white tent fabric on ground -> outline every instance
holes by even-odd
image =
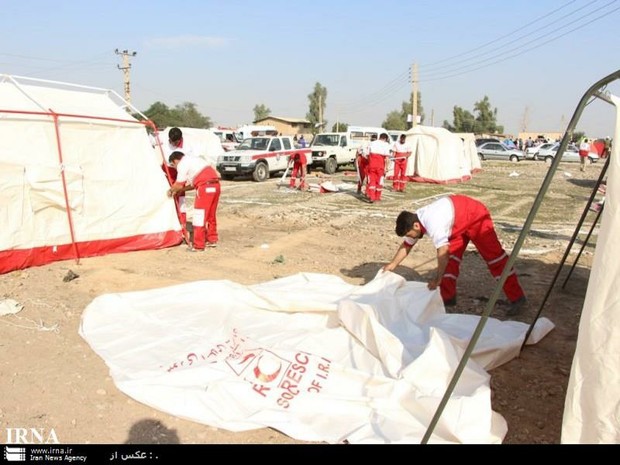
[[[443,128],[424,126],[418,125],[406,132],[406,144],[410,146],[412,151],[407,163],[405,174],[409,180],[418,182],[439,183],[450,183],[466,181],[472,178],[472,173],[480,170],[481,165],[474,148],[472,149],[472,140],[468,138],[463,139],[457,135]],[[391,179],[393,173],[393,165],[385,175]]]
[[[580,323],[577,344],[567,391],[562,428],[562,443],[597,443],[620,444],[620,295],[617,288],[620,278],[620,266],[617,235],[620,228],[620,147],[616,141],[620,141],[620,98],[611,95],[617,114],[612,150],[608,167],[605,200],[597,243]]]
[[[144,126],[126,112],[126,102],[109,90],[4,75],[0,75],[0,203],[0,274],[54,261],[120,252],[167,247],[181,242],[180,227],[173,200],[166,197],[167,183],[161,169],[161,157],[155,157]]]
[[[425,283],[408,282],[396,274],[381,272],[372,282],[362,286],[348,284],[337,276],[303,273],[248,287],[229,281],[202,281],[146,291],[103,295],[95,298],[83,313],[80,334],[108,366],[117,388],[134,399],[179,417],[237,432],[269,426],[299,440],[362,443],[420,443],[480,317],[446,314],[438,291],[428,291]],[[488,370],[517,356],[528,326],[523,323],[490,319],[430,440],[435,443],[501,443],[508,429],[505,420],[492,410]],[[540,319],[528,343],[536,343],[554,327],[548,319]]]

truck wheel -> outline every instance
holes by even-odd
[[[329,159],[325,160],[324,171],[327,174],[334,174],[337,170],[337,162],[335,158],[327,158]]]
[[[269,170],[267,165],[263,162],[259,162],[256,166],[253,172],[253,177],[254,181],[261,182],[266,181],[269,177]]]

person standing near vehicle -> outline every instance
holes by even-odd
[[[167,193],[170,198],[179,192],[196,189],[196,197],[194,206],[193,225],[193,246],[188,250],[193,251],[201,251],[208,247],[216,247],[218,241],[217,220],[216,216],[220,195],[220,173],[206,161],[202,158],[185,155],[182,151],[175,151],[169,156],[169,161],[177,170],[177,178]]]
[[[407,163],[411,153],[411,148],[405,144],[406,140],[406,134],[401,134],[398,141],[394,143],[393,150],[394,160],[393,183],[393,190],[396,192],[400,192],[405,193],[407,181],[406,174]]]
[[[456,305],[457,289],[456,284],[463,255],[470,240],[473,242],[494,278],[499,279],[508,261],[508,256],[500,243],[490,214],[486,206],[477,200],[463,195],[448,195],[440,198],[415,212],[403,211],[397,217],[395,231],[398,236],[404,239],[391,262],[383,267],[383,271],[393,271],[408,255],[413,247],[424,234],[428,234],[436,248],[437,258],[437,267],[434,275],[427,285],[429,290],[440,288],[441,296],[446,306]],[[504,284],[503,289],[510,303],[507,315],[512,316],[518,315],[527,302],[514,268]]]
[[[605,139],[604,144],[603,158],[606,158],[610,156],[611,152],[611,140],[609,136],[608,135]]]
[[[300,180],[299,189],[304,191],[307,190],[306,178],[307,172],[307,159],[305,153],[295,153],[289,161],[289,163],[293,162],[293,166],[290,179],[289,187],[295,190],[296,186],[296,180],[299,175]]]
[[[306,148],[307,144],[305,139],[304,138],[303,134],[302,134],[299,139],[298,142],[299,147],[302,148]]]
[[[372,134],[369,142],[365,142],[362,146],[359,147],[356,153],[356,165],[358,174],[357,191],[358,194],[362,194],[364,183],[367,179],[368,163],[368,156],[370,152],[370,143],[377,140],[377,134]]]
[[[373,203],[381,200],[383,185],[387,162],[391,153],[391,147],[388,141],[389,137],[387,133],[382,133],[377,140],[370,143],[370,152],[368,158],[368,177],[367,196],[370,202]]]
[[[579,147],[580,167],[580,171],[584,172],[590,151],[591,148],[587,138],[584,138]]]

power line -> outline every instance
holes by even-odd
[[[545,32],[541,35],[520,45],[498,53],[502,49],[527,37],[527,34],[522,34],[518,37],[502,45],[485,52],[477,54],[467,59],[463,59],[462,57],[473,53],[514,35],[547,19],[576,2],[573,0],[529,22],[525,28],[516,29],[511,32],[463,53],[434,62],[421,68],[422,76],[418,82],[429,82],[443,80],[465,74],[497,64],[543,46],[570,33],[581,29],[620,9],[620,7],[607,11],[591,20],[581,24],[565,33],[557,35],[540,43],[536,42],[557,33],[561,30],[585,18],[603,10],[618,0],[614,0],[583,15],[579,19],[560,25],[550,32]],[[400,74],[378,90],[348,103],[343,102],[337,103],[340,113],[345,114],[354,112],[360,109],[375,106],[393,95],[408,85],[409,81],[405,72]],[[542,30],[552,24],[572,16],[599,1],[594,0],[569,12],[545,25],[541,26]],[[495,52],[495,54],[483,60],[477,60],[454,69],[440,71],[438,69],[454,67],[459,63],[465,63],[474,58],[485,56]],[[433,68],[433,65],[447,62],[457,57],[458,61]],[[431,67],[431,73],[426,70]]]
[[[493,45],[502,40],[526,29],[548,17],[552,15],[556,12],[566,8],[577,0],[572,0],[564,5],[528,23],[524,28],[520,28],[516,29],[509,33],[496,39],[492,40],[470,50],[456,55],[423,65],[425,69],[433,68],[437,64],[449,61],[455,58],[461,58],[474,52],[484,48],[490,45]],[[598,1],[599,0],[593,0],[591,3]]]
[[[409,81],[409,68],[391,80],[382,87],[376,91],[366,95],[363,97],[357,98],[351,101],[343,101],[337,102],[338,105],[351,106],[357,106],[357,104],[366,104],[369,100],[373,100],[377,98],[382,98],[385,94],[389,94],[395,88],[400,88],[400,86],[403,82],[406,83]]]
[[[430,82],[437,81],[459,76],[465,74],[485,68],[505,61],[521,55],[532,50],[539,48],[562,37],[585,27],[592,23],[597,21],[620,9],[620,7],[617,7],[612,10],[604,13],[582,24],[577,27],[543,42],[532,46],[521,51],[515,52],[522,47],[556,32],[566,27],[566,25],[551,32],[543,35],[518,47],[512,49],[507,52],[515,51],[512,55],[505,56],[490,63],[473,68],[469,70],[455,72],[451,74],[439,75],[438,77],[423,79],[420,82]],[[498,55],[475,63],[467,66],[474,66],[479,63],[483,63],[497,57]],[[582,20],[584,18],[580,18],[579,20],[574,21],[569,24]],[[590,12],[587,16],[594,13],[596,12]]]

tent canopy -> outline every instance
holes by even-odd
[[[480,165],[473,140],[469,138],[464,139],[443,128],[424,126],[417,125],[405,133],[407,138],[406,143],[412,148],[412,153],[408,161],[405,174],[410,181],[436,183],[452,183],[465,181],[471,179],[472,173],[480,169]],[[389,171],[386,176],[391,176],[393,172]]]
[[[180,227],[173,201],[166,197],[167,182],[160,168],[161,158],[153,151],[143,124],[127,113],[127,103],[109,90],[3,75],[0,79],[0,215],[0,273],[59,260],[127,251],[172,246],[181,242]]]

